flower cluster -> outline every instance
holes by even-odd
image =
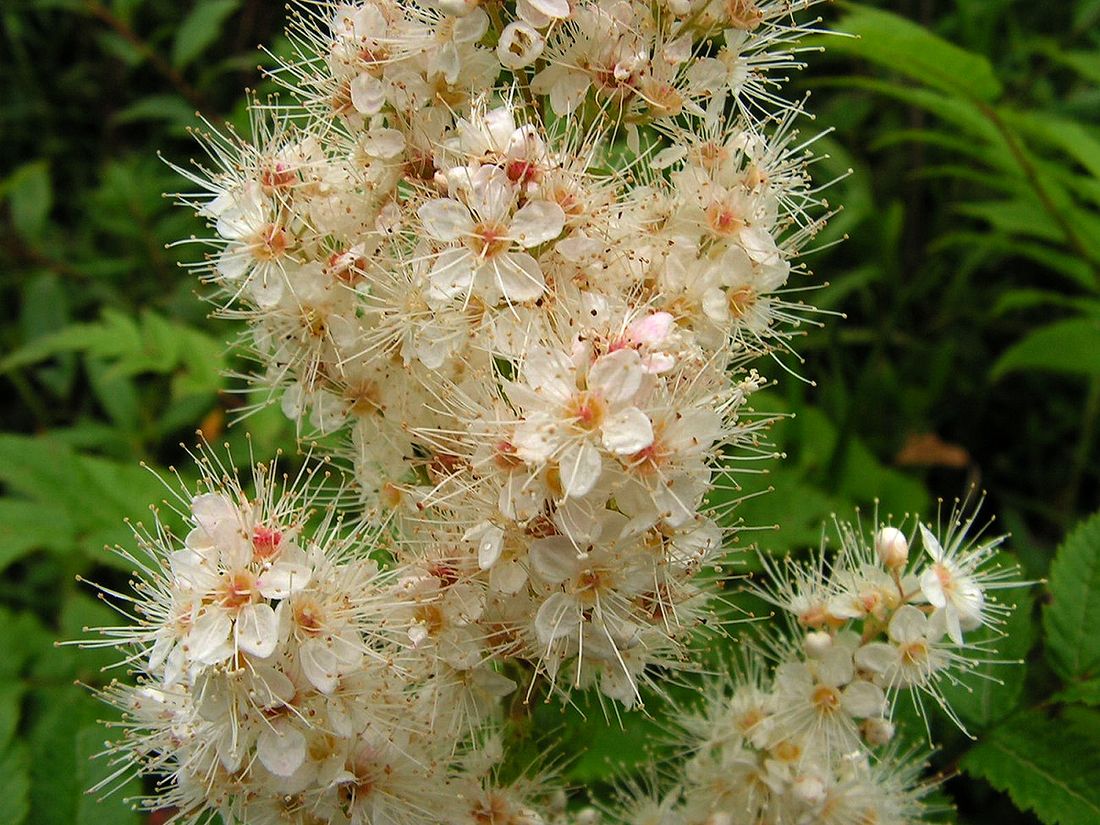
[[[504,696],[529,697],[538,682],[560,696],[588,688],[628,709],[692,662],[690,644],[712,613],[719,561],[729,550],[737,462],[771,456],[752,395],[767,382],[752,365],[763,354],[782,364],[812,308],[791,297],[807,273],[801,257],[829,215],[797,128],[802,105],[781,99],[782,72],[798,66],[796,12],[815,0],[372,0],[301,2],[288,33],[296,55],[273,73],[295,104],[253,104],[253,135],[205,134],[210,168],[179,169],[200,191],[181,196],[211,227],[197,275],[214,286],[219,314],[244,321],[261,397],[279,405],[304,438],[317,438],[352,480],[323,508],[311,480],[280,485],[269,467],[256,469],[252,495],[207,452],[200,457],[203,489],[183,494],[184,540],[159,526],[130,557],[142,575],[131,600],[136,626],[102,629],[104,643],[121,645],[140,674],[138,686],[113,685],[105,695],[126,713],[128,734],[116,748],[120,767],[165,776],[162,803],[193,819],[218,810],[227,822],[540,825],[577,819],[542,780],[496,781]],[[785,651],[772,684],[758,679],[704,725],[730,734],[702,748],[684,773],[684,822],[783,821],[843,788],[886,784],[908,794],[913,773],[850,757],[891,738],[890,699],[902,687],[934,693],[936,678],[962,662],[963,633],[996,617],[981,570],[992,545],[975,554],[951,532],[943,549],[924,533],[934,564],[907,568],[907,538],[887,527],[878,539],[883,560],[848,548],[834,564],[780,574],[768,597],[794,615],[805,647]]]

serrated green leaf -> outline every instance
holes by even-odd
[[[967,773],[986,780],[997,789],[1007,792],[1018,808],[1032,811],[1049,825],[1093,825],[1100,820],[1100,713],[1083,709],[1070,709],[1062,719],[1050,719],[1034,711],[1007,720],[988,734],[982,742],[968,752],[960,764]]]
[[[1001,94],[1002,88],[990,63],[984,56],[967,51],[941,38],[927,29],[905,18],[885,11],[856,6],[836,23],[835,30],[855,37],[832,37],[821,41],[827,48],[865,59],[909,77],[925,85],[983,101],[992,101]]]
[[[1012,371],[1019,370],[1037,370],[1090,376],[1100,374],[1100,319],[1084,317],[1063,320],[1036,329],[1008,348],[995,363],[991,371],[991,377],[995,380]]]
[[[238,8],[240,0],[204,0],[196,5],[179,26],[173,45],[172,62],[178,68],[183,68],[194,60],[219,36],[225,22]]]
[[[30,809],[29,793],[30,789],[29,768],[29,760],[26,747],[21,743],[15,743],[0,756],[0,819],[0,825],[20,825],[27,820]]]
[[[1053,700],[1067,704],[1080,704],[1092,706],[1100,706],[1100,679],[1091,679],[1081,682],[1074,682],[1070,684],[1063,690],[1054,695]]]
[[[3,189],[7,196],[13,224],[16,230],[25,240],[33,242],[40,237],[52,204],[52,189],[47,161],[41,160],[26,164],[15,170],[3,184]]]
[[[1059,548],[1050,569],[1048,587],[1052,598],[1043,611],[1043,620],[1047,657],[1055,671],[1068,682],[1086,680],[1100,675],[1100,636],[1094,631],[1100,622],[1100,514],[1095,514],[1074,529]]]

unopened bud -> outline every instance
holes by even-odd
[[[876,535],[875,544],[875,549],[879,559],[889,570],[897,570],[907,565],[909,550],[908,541],[903,533],[896,528],[888,526],[880,529]]]
[[[807,656],[811,658],[820,658],[832,647],[832,638],[827,632],[821,631],[814,631],[806,634],[803,641],[803,648]]]
[[[792,790],[796,798],[810,806],[820,805],[826,799],[826,790],[823,781],[815,775],[800,775],[793,780]]]
[[[891,741],[895,732],[895,726],[890,720],[883,718],[868,718],[863,720],[860,727],[864,739],[869,745],[876,746],[885,745]]]

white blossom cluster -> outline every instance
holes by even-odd
[[[798,67],[799,12],[816,0],[368,0],[349,4],[301,0],[289,33],[297,55],[274,72],[294,103],[252,103],[253,136],[204,135],[211,166],[182,171],[201,191],[180,197],[212,227],[199,275],[217,288],[220,315],[245,320],[260,396],[283,410],[352,481],[323,507],[315,478],[281,482],[269,466],[256,468],[252,494],[207,451],[199,456],[203,490],[181,494],[184,540],[163,528],[140,536],[136,595],[109,594],[129,606],[135,625],[101,629],[101,643],[124,647],[138,686],[111,685],[105,697],[124,710],[126,734],[114,748],[120,777],[133,770],[162,777],[151,806],[174,806],[180,818],[266,823],[545,825],[593,820],[594,810],[571,813],[547,777],[496,782],[505,701],[523,703],[538,686],[564,698],[584,688],[630,709],[677,670],[694,669],[691,644],[714,610],[718,563],[729,551],[738,462],[772,456],[750,396],[766,382],[751,366],[761,355],[790,356],[790,337],[809,312],[788,281],[807,274],[801,256],[829,213],[807,172],[812,159],[795,129],[802,107],[780,97],[785,71]],[[773,681],[758,680],[707,710],[704,742],[661,811],[629,822],[906,822],[920,813],[913,771],[873,761],[866,748],[891,739],[890,699],[902,687],[934,692],[937,678],[966,666],[963,632],[994,619],[981,571],[993,548],[948,543],[927,569],[856,553],[853,533],[836,563],[776,572],[769,599],[796,617],[805,648],[784,647]],[[880,819],[826,818],[823,805],[844,788],[896,788],[897,806],[880,805]],[[879,548],[904,555],[906,537],[886,527]]]
[[[911,823],[937,811],[923,799],[934,785],[919,780],[923,764],[913,751],[900,750],[895,739],[895,706],[900,691],[910,695],[923,714],[922,698],[930,697],[954,719],[943,693],[944,684],[957,684],[980,663],[993,660],[989,642],[963,638],[984,626],[996,629],[1010,608],[996,601],[991,591],[1015,585],[1016,568],[993,561],[1002,539],[972,537],[974,517],[952,512],[942,543],[928,525],[917,523],[925,554],[909,560],[910,538],[895,526],[880,526],[870,541],[849,524],[837,524],[842,544],[836,554],[822,554],[810,565],[767,563],[771,579],[757,594],[785,612],[795,634],[777,638],[765,652],[746,652],[731,676],[712,683],[702,707],[685,712],[679,722],[689,755],[667,788],[634,788],[621,821],[638,825],[731,825],[735,823]]]

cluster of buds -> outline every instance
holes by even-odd
[[[103,643],[122,645],[141,674],[137,687],[112,684],[105,696],[125,711],[129,734],[115,748],[122,766],[167,777],[159,804],[196,819],[217,810],[227,822],[531,824],[578,821],[544,779],[496,783],[503,696],[591,689],[629,709],[674,669],[692,668],[690,644],[712,611],[719,562],[730,550],[738,461],[771,457],[751,395],[765,383],[751,362],[768,353],[780,364],[811,308],[791,297],[807,272],[800,258],[829,213],[807,171],[812,158],[795,130],[802,106],[779,97],[783,71],[798,66],[796,12],[815,0],[516,0],[369,0],[355,3],[303,2],[289,30],[297,55],[272,73],[296,103],[253,105],[253,136],[204,135],[211,168],[181,170],[201,191],[179,196],[212,227],[199,277],[216,287],[219,314],[244,321],[259,388],[351,478],[314,528],[312,483],[277,486],[270,468],[256,470],[254,498],[207,453],[200,457],[205,489],[183,497],[191,530],[182,542],[164,529],[142,535],[134,627],[103,630]],[[944,645],[989,616],[972,560],[951,543],[928,571],[908,570],[906,537],[886,527],[877,540],[884,567],[872,576],[859,553],[780,581],[769,596],[797,615],[805,653],[789,654],[768,691],[761,682],[736,694],[738,740],[709,745],[688,767],[684,786],[718,788],[707,770],[740,788],[723,803],[692,791],[683,822],[788,821],[780,794],[754,796],[759,782],[820,803],[847,774],[878,770],[848,757],[890,737],[889,696],[903,686],[929,690],[934,674],[956,662]],[[746,754],[739,774],[716,754],[727,745]],[[914,666],[915,633],[928,655]]]

